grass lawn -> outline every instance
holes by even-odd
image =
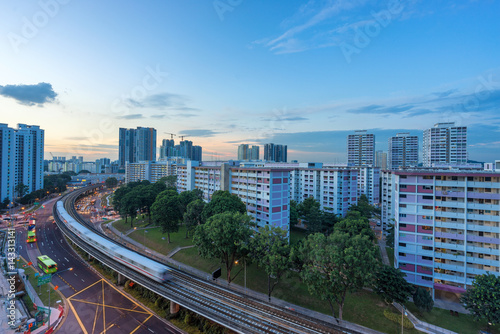
[[[386,247],[386,250],[389,260],[391,266],[394,266],[394,249],[389,247]]]
[[[45,284],[41,286],[41,288],[37,286],[37,277],[34,276],[36,272],[32,267],[26,266],[28,267],[22,268],[25,270],[25,274],[28,275],[29,280],[31,284],[42,301],[45,306],[48,306],[49,302],[49,294],[48,290],[50,290],[50,303],[51,307],[58,308],[56,301],[62,300],[60,296],[53,288],[50,284]],[[27,263],[21,261],[24,265]],[[26,298],[29,299],[29,297]]]
[[[118,231],[122,232],[126,232],[133,228],[134,227],[140,228],[145,227],[149,225],[147,216],[146,215],[142,215],[133,220],[133,226],[132,228],[130,222],[130,218],[128,218],[126,223],[124,219],[121,219],[113,223],[113,227],[115,227]]]
[[[166,233],[162,233],[160,227],[154,227],[138,230],[131,233],[127,236],[142,244],[146,243],[146,247],[147,247],[165,255],[169,253],[177,247],[182,247],[189,246],[193,245],[192,238],[185,239],[186,233],[186,229],[184,225],[180,227],[178,232],[170,234],[170,238],[171,244],[167,243],[168,238]],[[164,238],[165,240],[161,239]]]
[[[389,308],[376,294],[364,290],[353,294],[349,294],[346,298],[346,304],[344,308],[344,319],[382,332],[393,333],[399,328],[398,324],[392,322],[383,316],[384,309]],[[283,279],[281,283],[276,286],[271,296],[277,298],[329,315],[331,315],[329,304],[312,297],[309,293],[305,284],[301,283],[296,273],[292,273],[291,277]],[[225,266],[220,264],[217,260],[206,260],[201,258],[198,254],[196,248],[188,248],[180,251],[173,256],[173,259],[204,271],[210,273],[221,265],[222,269],[222,279],[226,278],[226,273]],[[247,287],[252,290],[267,294],[267,275],[254,264],[247,265]],[[244,286],[244,271],[241,271],[232,283]],[[241,265],[232,268],[232,276],[241,268]],[[406,333],[419,333],[415,330],[405,330]],[[338,307],[335,305],[335,312],[338,313]],[[394,308],[393,312],[398,312]]]
[[[420,313],[413,303],[407,303],[406,306],[416,317],[425,322],[460,333],[479,333],[479,330],[486,330],[486,322],[475,322],[471,315],[461,314],[457,317],[450,314],[449,310],[445,310],[437,308],[433,308],[431,312],[424,312]],[[490,328],[490,333],[496,334],[500,334],[500,325]]]

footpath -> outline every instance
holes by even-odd
[[[183,247],[179,247],[175,249],[167,255],[162,254],[150,249],[130,238],[124,232],[123,234],[112,226],[112,222],[105,222],[107,223],[102,230],[109,236],[113,238],[117,241],[125,244],[129,247],[133,248],[140,252],[146,253],[146,255],[166,264],[170,266],[191,274],[205,280],[214,282],[211,275],[205,272],[186,265],[171,258],[174,254],[182,249],[194,246]],[[288,309],[315,319],[318,319],[331,324],[336,324],[336,319],[332,316],[328,315],[304,308],[276,298],[272,297],[270,303],[274,305]],[[247,295],[257,300],[268,302],[268,298],[267,294],[254,291],[233,283],[229,287],[226,280],[220,278],[215,281],[217,285],[228,288],[241,294]],[[382,334],[381,332],[356,324],[341,320],[340,325],[351,330],[371,334]]]

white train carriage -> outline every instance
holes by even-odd
[[[160,282],[170,279],[169,268],[159,263],[139,254],[116,244],[106,239],[85,227],[72,218],[65,210],[62,202],[60,200],[57,204],[57,209],[60,217],[70,230],[81,238],[85,242],[110,257],[135,271],[139,272],[141,274]]]

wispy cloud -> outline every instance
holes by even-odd
[[[222,132],[217,132],[212,130],[206,129],[193,129],[189,130],[184,130],[180,132],[180,136],[181,135],[188,137],[212,137],[216,135],[216,134],[220,134]]]
[[[199,109],[188,106],[185,104],[190,100],[185,96],[181,95],[172,93],[165,92],[163,93],[153,94],[146,97],[142,99],[127,99],[127,103],[130,108],[138,108],[151,109],[164,110],[166,109],[179,112],[187,112],[191,113],[199,111]]]
[[[10,85],[0,86],[0,95],[8,98],[12,98],[16,100],[21,104],[29,106],[35,106],[33,105],[43,106],[44,104],[54,102],[54,101],[58,94],[54,91],[51,84],[42,82],[35,85]]]
[[[118,116],[117,119],[125,119],[129,120],[136,119],[140,119],[144,118],[144,115],[142,114],[130,114],[128,115]]]

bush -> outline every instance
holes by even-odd
[[[384,316],[388,319],[401,325],[401,315],[392,312],[387,309],[385,309],[384,312]],[[407,329],[411,329],[415,327],[414,326],[412,322],[406,317],[404,317],[403,322],[403,327]]]

